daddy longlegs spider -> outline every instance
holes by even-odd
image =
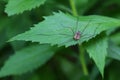
[[[90,19],[83,29],[82,31],[76,29],[78,29],[78,24],[79,18],[77,18],[75,30],[74,32],[73,28],[75,27],[68,27],[62,25],[62,24],[60,25],[64,28],[62,29],[66,28],[70,29],[70,30],[73,34],[74,35],[62,34],[64,33],[56,34],[49,34],[51,35],[47,34],[38,34],[40,35],[49,36],[56,35],[60,35],[73,36],[72,39],[79,42],[79,39],[80,41],[82,37],[86,38],[84,36],[88,35],[89,34],[85,34],[83,35],[84,32],[89,25],[92,20],[93,19]],[[95,35],[95,34],[97,27],[96,27],[94,31],[94,34],[93,34],[89,36],[86,37],[88,38],[96,36]],[[99,25],[97,26],[100,26],[100,23],[98,23]]]

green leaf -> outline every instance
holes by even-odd
[[[52,45],[56,45],[56,44],[60,46],[65,45],[66,47],[77,44],[77,43],[81,43],[80,44],[85,41],[87,41],[93,37],[94,37],[101,32],[112,28],[118,27],[119,24],[120,26],[120,20],[112,18],[100,16],[95,15],[89,16],[80,16],[78,21],[77,19],[77,18],[63,13],[61,12],[57,13],[53,13],[55,14],[53,16],[45,17],[45,19],[44,21],[39,23],[40,24],[35,25],[35,27],[31,28],[32,29],[26,32],[16,36],[11,39],[10,41],[19,40],[23,40],[27,41],[38,42],[42,44],[47,44],[47,43]],[[79,31],[82,33],[80,38],[79,40],[75,40],[73,39],[74,35],[75,32],[76,34],[76,31]],[[72,31],[71,29],[72,27]],[[78,22],[78,25],[77,23]],[[77,27],[77,30],[76,29]]]
[[[110,42],[109,44],[108,53],[108,57],[118,60],[120,60],[120,47],[116,46],[114,43]]]
[[[84,13],[88,11],[86,10],[88,10],[94,5],[96,5],[94,4],[98,1],[96,0],[75,0],[78,12],[81,14],[85,14]],[[86,5],[87,5],[87,6],[86,7]]]
[[[63,73],[64,71],[64,75],[69,79],[67,80],[76,80],[80,79],[80,78],[82,75],[81,68],[77,66],[76,68],[76,65],[66,59],[62,58],[59,58],[60,64],[60,66]],[[81,75],[81,76],[80,77],[80,75]]]
[[[8,60],[2,68],[0,72],[0,77],[2,77],[10,75],[17,75],[25,73],[29,71],[33,71],[32,70],[37,68],[41,66],[47,62],[54,54],[54,52],[52,48],[50,46],[46,45],[32,45],[34,46],[30,46],[22,49],[23,50],[17,51],[16,50],[16,54],[15,54],[8,59]]]
[[[16,14],[22,13],[23,11],[30,10],[34,8],[38,7],[43,4],[45,4],[43,3],[47,0],[9,0],[7,5],[6,6],[5,12],[8,13],[9,16]]]
[[[109,38],[113,41],[113,42],[119,45],[120,45],[120,33],[117,33],[113,35]]]
[[[100,36],[97,37],[93,40],[90,41],[85,48],[86,48],[87,52],[88,52],[90,57],[93,59],[97,66],[103,77],[104,70],[105,62],[105,61],[107,54],[108,43],[106,42],[108,42],[106,37],[103,36],[99,37]]]

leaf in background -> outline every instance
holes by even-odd
[[[25,73],[29,71],[33,71],[32,70],[37,68],[38,67],[42,66],[44,64],[54,55],[54,51],[53,50],[50,46],[46,45],[32,45],[34,46],[30,46],[22,49],[23,50],[17,51],[16,50],[16,54],[15,54],[8,59],[8,60],[2,68],[0,72],[0,77],[2,77],[10,75],[17,75]]]
[[[105,62],[105,61],[107,54],[108,43],[106,42],[108,42],[106,37],[104,36],[98,37],[100,36],[96,37],[95,39],[90,41],[85,48],[86,48],[87,52],[88,52],[90,57],[93,59],[97,66],[103,77],[104,70]]]
[[[77,66],[71,62],[66,59],[62,58],[59,58],[60,66],[63,73],[64,71],[64,76],[65,74],[68,79],[69,80],[80,80],[80,77],[82,77],[82,76],[81,68],[78,66]],[[81,76],[80,76],[80,75],[81,75]]]
[[[21,13],[27,10],[30,10],[34,8],[38,7],[43,4],[45,4],[43,3],[47,0],[9,0],[7,5],[6,6],[5,12],[10,16],[12,15]]]
[[[6,31],[6,27],[8,24],[8,19],[4,18],[1,17],[0,20],[0,38],[1,36],[0,43],[0,48],[3,47],[3,44],[4,46],[7,40],[6,33],[5,35]]]
[[[97,3],[101,5],[96,6],[98,5],[95,6],[95,11],[94,13],[96,13],[96,12],[102,15],[105,15],[113,17],[117,17],[118,19],[119,14],[120,4],[120,0],[108,0],[110,1],[105,0],[103,1],[99,1],[101,2]],[[97,9],[96,7],[97,6]],[[99,6],[100,6],[100,7],[99,8]]]
[[[78,12],[83,15],[83,13],[84,15],[86,11],[90,9],[93,5],[95,5],[98,0],[75,0],[77,7]],[[87,6],[86,7],[86,5],[87,5]]]
[[[119,45],[120,45],[120,33],[117,33],[113,35],[109,38],[113,41],[113,42]]]
[[[108,0],[110,1],[106,1],[103,5],[105,7],[113,4],[120,5],[120,0]]]
[[[30,26],[32,26],[32,21],[30,19],[28,14],[23,14],[21,15],[13,16],[10,18],[9,19],[8,23],[9,22],[7,25],[7,21],[5,25],[6,29],[6,33],[7,39],[6,41],[12,37],[23,32],[27,30],[29,30]],[[24,46],[26,42],[24,41],[17,42],[16,40],[16,42],[12,42],[10,43],[12,46],[14,50],[22,49]]]
[[[59,13],[54,13],[54,15],[53,16],[45,17],[45,20],[44,21],[39,23],[40,24],[35,25],[35,27],[31,28],[32,29],[24,33],[18,35],[12,38],[10,41],[19,40],[30,41],[34,42],[38,42],[42,44],[43,44],[47,43],[52,45],[56,45],[56,44],[60,46],[65,45],[66,47],[77,44],[77,43],[81,43],[80,44],[85,41],[87,41],[93,37],[90,37],[90,36],[94,34],[93,38],[95,36],[101,32],[105,30],[106,30],[117,27],[120,25],[120,20],[107,17],[99,16],[94,16],[96,15],[90,16],[83,16],[79,17],[78,25],[77,30],[81,31],[82,32],[87,24],[88,24],[89,21],[92,20],[88,26],[86,28],[82,35],[86,35],[82,37],[81,36],[80,40],[77,41],[73,39],[74,34],[73,33],[69,27],[70,27],[74,30],[75,30],[77,25],[76,26],[77,19],[75,17],[68,15],[65,14],[61,12]],[[101,24],[100,26],[98,25]]]
[[[108,53],[108,57],[115,59],[120,60],[120,47],[116,46],[114,43],[110,42],[109,44]]]

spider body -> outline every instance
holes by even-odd
[[[77,31],[74,35],[73,39],[75,40],[79,40],[81,36],[81,35],[80,31]]]

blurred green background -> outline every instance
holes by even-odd
[[[70,4],[68,0],[47,0],[45,4],[37,8],[33,9],[30,11],[26,11],[21,14],[8,17],[6,13],[4,12],[6,4],[7,4],[8,0],[0,0],[0,68],[3,66],[5,61],[17,50],[19,50],[26,46],[33,43],[29,42],[25,42],[23,41],[15,42],[10,42],[12,43],[5,42],[14,36],[20,33],[22,33],[30,29],[33,25],[33,24],[37,24],[39,22],[43,20],[43,16],[47,16],[52,14],[52,12],[57,12],[60,10],[66,13],[71,13],[71,9]],[[64,49],[65,48],[61,48],[55,56],[46,64],[32,72],[27,73],[19,76],[12,76],[1,78],[0,80],[102,80],[101,77],[101,76],[93,61],[89,58],[87,54],[86,55],[86,59],[88,67],[90,74],[89,73],[90,77],[89,78],[83,75],[81,68],[81,66],[77,59],[78,55],[73,52],[77,50],[76,49],[75,46],[72,46],[72,47]],[[120,0],[75,0],[77,10],[78,10],[79,15],[93,15],[93,14],[97,15],[110,16],[108,17],[120,18]],[[105,73],[104,80],[119,80],[120,78],[120,61],[114,59],[108,58],[106,61]],[[114,43],[120,47],[120,29],[118,28],[116,29],[115,29],[113,34],[112,35],[111,39],[112,39]],[[120,53],[120,50],[118,50],[119,52],[117,53]]]

